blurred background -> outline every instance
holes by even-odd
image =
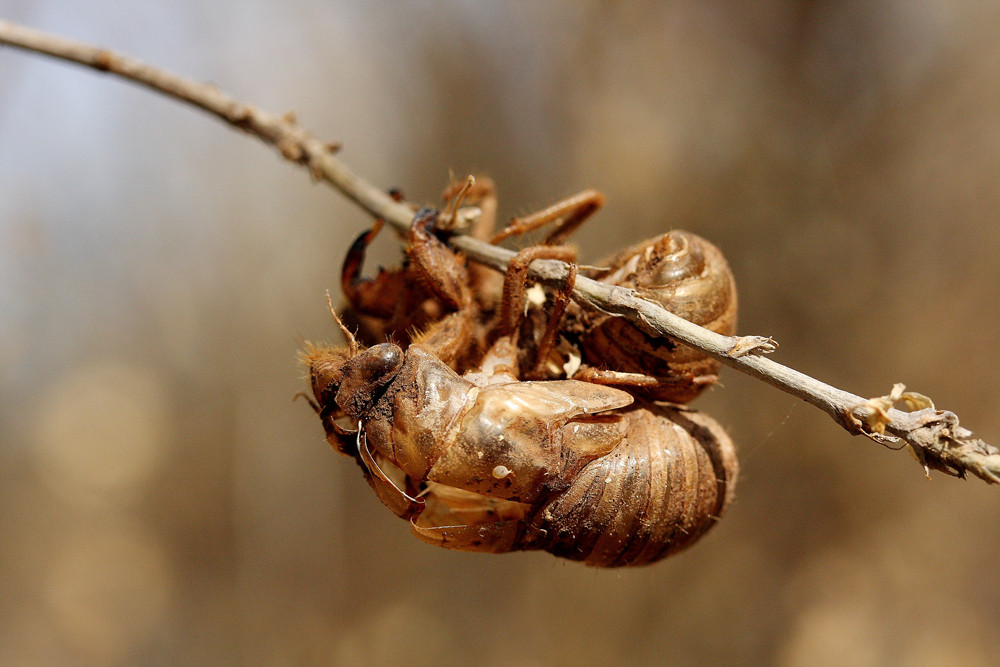
[[[695,403],[725,424],[740,448],[742,476],[728,516],[693,549],[654,566],[629,571],[598,571],[542,554],[466,555],[423,545],[375,499],[352,462],[331,452],[308,405],[290,400],[304,385],[295,355],[303,339],[334,339],[323,290],[337,288],[341,257],[369,217],[256,141],[184,106],[111,77],[0,47],[0,662],[7,664],[599,664],[603,663],[986,664],[997,659],[999,490],[934,474],[929,481],[910,457],[849,436],[818,410],[728,369],[721,385]],[[897,380],[932,397],[988,441],[1000,442],[1000,267],[1000,5],[991,2],[903,1],[709,3],[477,2],[341,3],[299,0],[212,3],[1,0],[0,16],[118,50],[221,88],[270,112],[293,110],[318,137],[343,142],[342,159],[380,187],[400,186],[412,201],[436,203],[450,171],[490,174],[499,186],[501,218],[527,213],[588,186],[604,190],[609,204],[574,237],[586,260],[676,226],[712,239],[729,257],[741,291],[741,333],[773,335],[782,345],[775,359],[862,396],[884,395]],[[370,265],[396,263],[400,251],[385,234]]]

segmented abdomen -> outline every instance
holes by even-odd
[[[585,466],[567,489],[536,511],[518,548],[546,550],[558,556],[606,567],[652,563],[693,543],[717,521],[732,498],[738,469],[734,445],[720,425],[705,414],[680,407],[644,404],[622,410],[628,424],[626,438],[613,451]]]

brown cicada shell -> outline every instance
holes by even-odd
[[[598,332],[604,323],[578,311],[566,320],[550,315],[539,333],[531,321],[519,325],[520,301],[511,306],[511,296],[523,290],[523,268],[513,262],[501,295],[475,295],[470,287],[483,289],[488,279],[470,279],[463,261],[432,235],[436,213],[423,210],[416,216],[407,249],[408,265],[402,272],[380,274],[385,286],[406,274],[422,276],[417,303],[432,302],[442,313],[417,336],[363,348],[342,325],[350,345],[344,348],[311,347],[305,354],[317,407],[332,446],[357,460],[375,493],[395,514],[410,520],[413,532],[423,540],[448,548],[499,553],[520,550],[540,550],[601,567],[652,563],[691,544],[715,523],[731,500],[738,470],[733,444],[715,420],[681,406],[657,404],[607,384],[630,386],[621,373],[597,377],[597,383],[573,379],[521,382],[525,342],[532,349],[560,334],[579,334],[580,348],[603,346]],[[623,254],[607,275],[624,284],[644,267]],[[397,317],[381,306],[373,321],[380,326]],[[705,372],[699,369],[669,369],[686,377]],[[381,305],[390,287],[371,293]],[[732,293],[730,275],[720,285]]]
[[[621,417],[626,434],[610,452],[590,462],[575,474],[569,484],[546,500],[527,507],[495,507],[472,495],[439,494],[429,498],[427,518],[418,517],[412,530],[423,540],[452,548],[500,552],[537,549],[594,566],[609,567],[650,564],[689,546],[715,524],[733,497],[738,468],[734,445],[721,427],[707,415],[676,406],[640,404],[611,413]],[[480,507],[479,524],[469,523],[470,508]]]
[[[713,525],[731,499],[738,468],[731,441],[713,419],[685,408],[633,403],[632,395],[617,389],[574,380],[535,382],[506,381],[480,385],[462,377],[419,343],[404,352],[393,344],[382,344],[350,355],[336,349],[315,349],[308,354],[315,395],[332,445],[358,459],[377,495],[398,515],[411,520],[414,533],[426,541],[453,549],[494,552],[539,549],[597,566],[639,565],[654,562],[690,544]],[[335,421],[341,415],[361,427],[352,435]]]
[[[716,381],[720,363],[699,351],[666,338],[650,336],[625,319],[571,304],[557,332],[564,344],[561,353],[552,335],[547,340],[541,332],[553,330],[544,323],[552,311],[561,308],[569,297],[558,294],[544,306],[546,311],[524,319],[521,327],[522,363],[531,358],[539,361],[525,373],[533,379],[553,379],[564,376],[567,349],[582,359],[583,365],[569,374],[576,379],[618,386],[649,399],[682,403],[687,403]],[[734,277],[720,250],[706,240],[690,232],[675,230],[637,244],[596,263],[601,269],[587,271],[588,276],[608,284],[624,287],[687,320],[721,334],[734,335],[736,327],[737,299]],[[528,266],[533,259],[546,258],[574,262],[575,250],[561,244],[605,202],[602,194],[589,189],[531,215],[515,219],[492,239],[498,241],[543,227],[552,228],[541,244],[524,249],[511,263],[510,269],[519,279],[507,283],[498,311],[506,306],[521,310],[520,293],[525,290]],[[473,195],[491,202],[490,212],[496,210],[492,185],[489,181]],[[499,311],[494,333],[502,329],[503,315]],[[489,298],[479,297],[482,303],[492,303]],[[478,284],[477,293],[485,292]]]
[[[686,231],[676,230],[633,246],[599,263],[605,270],[593,276],[600,281],[633,289],[638,296],[657,303],[678,316],[722,335],[733,335],[736,329],[737,297],[734,278],[721,252],[705,239]],[[684,403],[688,402],[716,380],[720,363],[699,351],[667,338],[650,336],[625,319],[577,307],[572,309],[567,331],[573,331],[584,361],[593,369],[608,369],[611,373],[593,373],[592,380],[632,386],[639,393],[650,399]],[[654,382],[644,381],[630,382],[629,377],[639,375],[655,378]]]

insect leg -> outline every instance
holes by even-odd
[[[497,199],[495,185],[491,178],[477,177],[472,184],[454,182],[445,189],[442,197],[445,202],[449,204],[461,194],[469,201],[474,202],[480,210],[480,214],[468,232],[470,236],[482,240],[488,240],[495,228],[497,209]]]
[[[445,526],[423,526],[411,520],[411,530],[415,536],[423,541],[434,545],[457,550],[496,553],[506,553],[521,547],[514,547],[522,541],[521,537],[527,529],[524,520],[513,520]]]
[[[463,258],[455,253],[432,232],[438,214],[436,210],[424,208],[417,213],[411,226],[409,247],[407,253],[411,261],[411,270],[427,289],[447,307],[455,311],[449,315],[436,321],[420,334],[413,341],[426,347],[445,363],[455,366],[474,340],[474,324],[478,310],[472,298],[467,272]]]
[[[452,250],[433,233],[438,214],[435,209],[425,208],[417,212],[411,225],[407,250],[407,254],[411,262],[411,267],[417,276],[434,295],[439,298],[452,310],[459,310],[471,303],[471,295],[468,284],[468,278],[464,260]]]
[[[494,232],[496,225],[498,204],[494,182],[487,177],[476,177],[474,184],[467,188],[465,194],[465,201],[473,203],[479,210],[479,214],[468,231],[468,235],[479,240],[488,241]],[[472,263],[468,266],[469,284],[478,307],[485,312],[493,312],[498,303],[503,277],[490,267],[477,263]],[[465,185],[456,181],[446,189],[443,195],[444,202],[451,202]]]
[[[424,500],[417,498],[413,498],[403,491],[383,470],[378,464],[369,449],[366,435],[361,422],[359,422],[357,436],[357,449],[359,457],[366,471],[366,477],[370,485],[382,502],[398,516],[409,519],[419,514],[424,506]]]
[[[506,227],[490,239],[491,243],[496,244],[512,236],[521,235],[549,224],[555,224],[555,228],[544,240],[543,245],[558,245],[563,243],[578,227],[604,204],[604,195],[596,190],[588,189],[565,199],[531,215],[513,219]]]
[[[572,262],[569,266],[569,273],[563,286],[555,293],[553,306],[542,339],[539,341],[534,368],[528,373],[528,377],[542,377],[545,364],[555,344],[559,330],[559,326],[563,315],[571,300],[572,292],[575,286],[578,267]]]
[[[601,369],[586,365],[582,365],[572,377],[572,379],[612,386],[642,388],[653,388],[674,385],[685,385],[692,384],[698,386],[714,384],[718,380],[718,376],[713,374],[699,375],[694,377],[682,376],[657,376],[640,373],[615,371],[606,369]]]
[[[576,257],[576,251],[572,248],[565,247],[531,246],[522,250],[509,262],[505,277],[501,309],[500,330],[502,334],[511,334],[515,331],[523,313],[523,302],[527,279],[528,270],[531,262],[537,259],[555,259],[572,263]]]

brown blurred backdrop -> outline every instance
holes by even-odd
[[[644,570],[598,571],[540,554],[468,555],[423,546],[370,493],[352,462],[331,452],[311,411],[290,397],[303,386],[294,355],[302,339],[333,337],[322,291],[335,287],[346,244],[370,222],[364,214],[259,144],[194,111],[111,77],[0,48],[0,662],[7,664],[599,664],[603,663],[986,664],[997,659],[999,490],[934,474],[929,482],[909,456],[848,436],[819,411],[732,371],[698,405],[724,422],[739,445],[743,470],[737,501],[721,524],[689,552]],[[896,380],[930,396],[989,441],[1000,442],[1000,268],[1000,5],[991,2],[907,1],[708,3],[377,3],[4,0],[0,16],[119,50],[220,87],[269,111],[295,110],[306,127],[345,146],[341,157],[379,186],[401,186],[414,201],[436,202],[450,170],[490,174],[500,186],[502,217],[528,212],[587,186],[601,188],[610,202],[576,237],[586,259],[677,226],[716,241],[731,260],[741,291],[741,332],[773,335],[782,345],[775,359],[864,396],[886,393]],[[375,259],[391,265],[399,254],[386,235]]]

